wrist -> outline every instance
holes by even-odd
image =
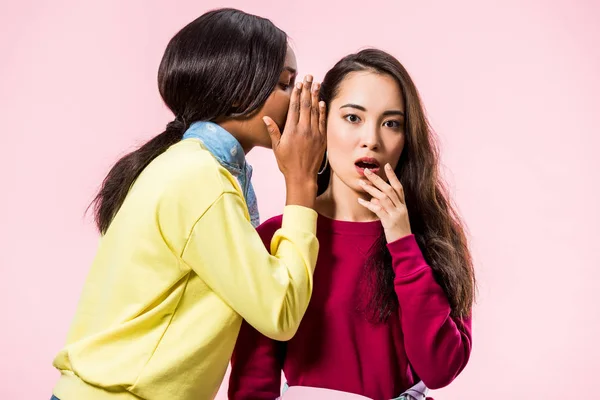
[[[289,175],[284,177],[287,190],[305,190],[310,192],[314,192],[315,196],[317,191],[317,181],[316,176],[313,178],[306,176],[293,176]]]
[[[317,184],[316,180],[305,179],[286,179],[286,205],[297,205],[310,208],[314,208],[317,191]]]
[[[392,243],[409,236],[413,234],[410,230],[406,231],[407,230],[401,230],[403,231],[389,232],[384,232],[386,236],[386,239],[387,243]]]

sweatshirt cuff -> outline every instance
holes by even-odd
[[[297,230],[314,234],[316,234],[317,222],[317,217],[318,215],[314,209],[296,205],[287,205],[284,209],[282,220],[282,228]]]
[[[420,270],[428,267],[428,266],[418,245],[414,233],[387,244],[387,246],[392,257],[394,270],[396,276],[407,276]]]

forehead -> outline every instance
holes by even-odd
[[[348,74],[341,83],[336,97],[332,102],[336,104],[355,104],[363,106],[369,111],[383,111],[392,109],[404,111],[403,103],[404,102],[400,87],[394,78],[389,75],[366,71],[353,72]]]
[[[296,58],[295,53],[288,43],[287,49],[286,56],[284,64],[284,68],[287,68],[292,69],[297,72],[297,62]]]

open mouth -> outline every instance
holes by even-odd
[[[376,159],[372,158],[361,158],[355,162],[355,165],[357,169],[361,175],[364,175],[364,169],[368,169],[375,173],[379,170],[380,165],[378,161]]]

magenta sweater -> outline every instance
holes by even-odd
[[[372,324],[360,311],[365,290],[364,267],[369,249],[381,232],[381,225],[379,221],[362,223],[335,221],[319,215],[317,234],[320,244],[320,251],[314,278],[314,287],[310,304],[297,333],[288,343],[276,342],[264,337],[247,324],[243,323],[233,357],[229,391],[230,399],[274,400],[280,393],[282,369],[290,386],[297,385],[327,388],[360,394],[376,400],[390,400],[421,379],[431,389],[441,388],[451,383],[467,364],[471,349],[471,318],[460,319],[451,317],[449,302],[423,257],[413,235],[388,244],[393,260],[395,291],[399,301],[399,310],[384,323]],[[267,221],[257,229],[267,247],[282,221],[280,216]]]

